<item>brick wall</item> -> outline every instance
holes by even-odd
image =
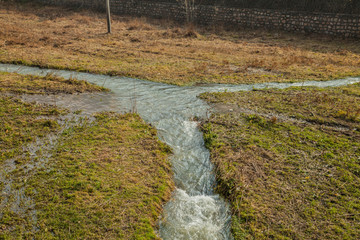
[[[271,10],[255,9],[243,9],[224,7],[220,7],[205,5],[196,6],[195,15],[195,22],[208,25],[215,24],[254,28],[278,29],[291,32],[316,33],[354,38],[360,38],[360,15],[325,13],[315,13]],[[180,5],[172,3],[155,2],[136,0],[110,0],[111,8],[112,13],[125,15],[142,16],[157,18],[166,18],[178,21],[185,21],[186,17],[184,10]],[[38,0],[45,3],[64,5],[79,6],[102,10],[106,0]]]

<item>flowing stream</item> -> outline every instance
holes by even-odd
[[[14,65],[0,64],[0,71],[43,76],[50,73],[66,78],[73,77],[80,80],[84,80],[110,89],[111,93],[106,93],[63,95],[25,95],[24,100],[51,103],[73,110],[81,110],[88,113],[93,113],[101,111],[107,111],[124,112],[135,111],[145,120],[158,130],[158,137],[172,148],[174,153],[171,160],[176,188],[171,199],[164,207],[164,211],[160,223],[160,237],[167,240],[186,239],[203,240],[214,239],[232,239],[230,231],[230,224],[231,216],[228,204],[217,194],[213,190],[216,183],[209,152],[204,146],[203,137],[197,126],[198,122],[191,120],[195,117],[205,118],[209,115],[210,107],[197,97],[200,93],[208,92],[235,91],[248,91],[254,88],[287,88],[293,86],[316,86],[320,87],[339,86],[360,82],[360,78],[349,78],[341,80],[325,81],[311,81],[299,83],[279,83],[235,85],[214,84],[204,86],[182,87],[122,77],[113,77],[101,75],[60,70],[43,69]]]

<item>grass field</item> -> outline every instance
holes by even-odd
[[[247,92],[203,94],[201,97],[213,105],[217,112],[202,126],[206,143],[210,149],[212,159],[216,166],[217,177],[219,182],[218,190],[231,202],[233,214],[233,231],[235,239],[359,239],[360,235],[360,161],[360,83],[348,86],[336,88],[293,88],[285,90],[275,90],[269,89]]]
[[[199,83],[234,83],[267,82],[288,82],[310,80],[325,80],[360,75],[360,47],[357,41],[315,36],[305,36],[275,32],[242,30],[227,32],[218,26],[208,29],[197,28],[192,26],[184,27],[165,21],[113,16],[113,35],[106,34],[105,15],[86,11],[75,11],[63,8],[24,4],[0,3],[0,62],[30,65],[60,69],[68,69],[132,77],[180,85],[191,85]]]
[[[148,125],[135,114],[99,113],[92,122],[87,117],[78,117],[77,122],[69,121],[66,125],[59,124],[59,119],[67,114],[77,114],[56,107],[23,102],[17,98],[17,93],[42,94],[73,93],[91,91],[102,91],[107,90],[74,79],[66,80],[54,76],[38,77],[26,75],[0,73],[0,117],[0,180],[0,239],[158,239],[156,232],[158,219],[163,205],[170,197],[173,185],[168,157],[171,151],[167,146],[157,140],[156,131]],[[47,140],[50,135],[58,137],[51,141]]]
[[[360,239],[360,162],[360,84],[345,87],[333,88],[293,88],[285,90],[264,89],[247,92],[202,94],[202,98],[212,104],[216,112],[202,126],[206,143],[210,150],[219,183],[217,190],[230,201],[233,213],[232,231],[236,239]],[[106,34],[105,14],[55,7],[0,2],[0,62],[132,77],[178,85],[194,85],[204,83],[224,83],[291,82],[309,80],[326,80],[360,75],[360,47],[358,41],[257,30],[226,31],[220,25],[209,29],[180,25],[163,20],[113,16],[113,35]],[[14,171],[3,176],[13,178],[12,189],[25,189],[25,196],[33,201],[37,210],[36,230],[28,210],[20,214],[14,211],[10,203],[1,205],[0,239],[29,238],[49,239],[53,238],[74,239],[156,239],[156,223],[162,206],[169,198],[173,187],[168,159],[170,150],[156,139],[154,130],[133,114],[122,115],[104,113],[96,115],[93,123],[82,118],[82,125],[72,127],[60,134],[60,142],[53,151],[48,166],[25,177],[23,171]],[[0,141],[1,153],[0,165],[13,158],[18,169],[31,160],[22,147],[53,133],[58,133],[61,127],[56,120],[69,111],[62,109],[25,103],[13,97],[0,95]],[[106,90],[74,79],[66,80],[53,76],[39,77],[0,73],[0,93],[56,94]],[[1,194],[1,203],[6,196]],[[1,190],[6,186],[0,183]]]

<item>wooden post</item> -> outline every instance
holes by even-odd
[[[107,21],[108,33],[111,33],[111,26],[110,11],[110,5],[109,0],[106,0],[106,7],[107,17]]]

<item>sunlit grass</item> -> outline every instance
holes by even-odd
[[[203,126],[205,141],[211,152],[212,159],[216,166],[217,177],[219,184],[217,189],[231,202],[233,214],[233,231],[235,239],[357,239],[360,235],[359,226],[360,217],[358,213],[360,206],[360,171],[359,158],[360,154],[359,83],[345,87],[318,89],[320,88],[293,88],[284,90],[268,89],[248,92],[204,94],[202,97],[211,103],[220,112],[213,115]]]
[[[42,77],[31,75],[23,75],[15,73],[10,73],[0,72],[0,92],[9,92],[17,94],[52,94],[65,93],[69,94],[74,93],[93,92],[98,91],[107,91],[107,89],[89,83],[85,81],[80,81],[73,78],[67,79],[62,78],[57,76],[53,74],[49,74],[44,77]]]
[[[60,8],[23,5],[7,5],[3,3],[4,9],[0,10],[3,17],[0,22],[3,27],[0,30],[0,62],[12,63],[54,68],[127,76],[179,85],[189,85],[199,83],[291,82],[309,80],[325,80],[360,75],[360,48],[356,41],[304,36],[291,34],[270,32],[241,30],[232,32],[225,32],[221,28],[210,30],[192,27],[181,27],[165,21],[149,21],[145,19],[129,18],[113,16],[113,35],[105,34],[107,28],[102,14],[87,12],[73,12]]]
[[[64,122],[68,127],[62,132],[63,125],[57,121],[61,116],[71,112],[52,106],[24,102],[16,98],[16,93],[36,93],[45,94],[68,93],[91,91],[103,91],[104,89],[75,79],[67,80],[53,76],[40,77],[10,73],[0,73],[0,93],[12,93],[12,97],[0,95],[0,167],[1,171],[0,192],[0,239],[158,239],[156,232],[158,219],[164,203],[169,200],[173,185],[169,161],[171,150],[157,139],[155,129],[148,125],[135,114],[125,114],[105,113],[97,114],[93,123],[82,116],[76,123]],[[49,133],[58,138],[52,139],[53,148],[47,149]],[[41,164],[34,166],[43,158],[48,159]],[[37,149],[31,147],[31,143],[36,143]],[[9,161],[12,166],[8,166]]]

